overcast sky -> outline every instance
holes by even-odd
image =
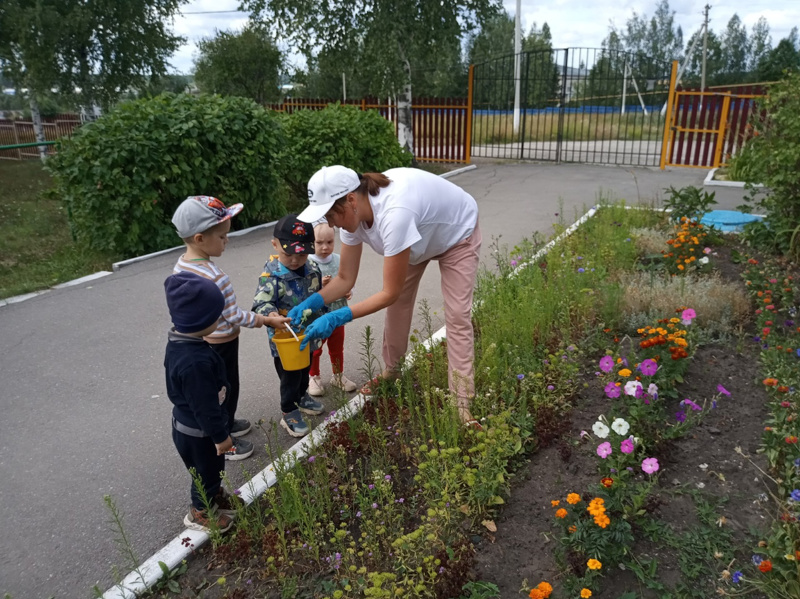
[[[527,32],[535,21],[539,27],[547,21],[553,34],[553,48],[578,47],[599,47],[609,31],[609,24],[613,23],[618,29],[624,29],[626,22],[634,12],[651,17],[655,11],[656,1],[651,0],[521,0],[522,28]],[[684,44],[701,25],[703,6],[707,3],[712,7],[710,13],[710,29],[720,33],[733,15],[737,14],[749,30],[761,15],[769,22],[774,47],[780,39],[787,36],[792,27],[800,25],[800,0],[670,0],[670,8],[676,12],[676,21],[683,28]],[[189,41],[173,56],[172,65],[176,71],[187,73],[193,70],[193,57],[196,52],[195,44],[200,38],[213,36],[215,29],[223,30],[240,29],[247,20],[245,13],[220,13],[215,11],[236,11],[238,0],[192,0],[182,9],[183,15],[175,20],[175,32],[186,37]],[[504,0],[505,9],[512,15],[516,12],[516,0]],[[208,14],[187,14],[204,12]]]

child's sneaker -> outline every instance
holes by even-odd
[[[254,450],[252,442],[239,438],[233,438],[232,436],[233,447],[224,454],[226,460],[235,461],[246,459],[252,455]]]
[[[231,437],[238,437],[243,436],[250,432],[252,427],[250,421],[243,419],[234,419],[230,434]]]
[[[210,532],[210,523],[208,515],[205,510],[198,510],[192,506],[189,513],[184,517],[184,525],[189,529],[201,531]],[[212,517],[216,517],[216,524],[220,533],[226,532],[232,528],[234,521],[232,516],[224,513],[215,514],[212,509]]]
[[[305,423],[299,410],[295,410],[291,412],[283,414],[283,417],[280,424],[292,437],[302,437],[308,434],[310,430],[307,424]]]
[[[331,379],[330,384],[348,393],[356,391],[357,386],[354,382],[349,379],[342,373],[338,373],[333,375]]]
[[[309,377],[308,394],[312,396],[320,396],[324,395],[325,391],[319,375]]]
[[[216,508],[220,514],[235,517],[236,513],[236,507],[234,504],[235,500],[241,502],[241,500],[233,497],[221,486],[220,489],[213,499],[212,502],[212,506]]]
[[[307,414],[316,415],[322,414],[325,410],[324,405],[321,403],[311,398],[307,392],[298,403],[298,409],[302,412]]]

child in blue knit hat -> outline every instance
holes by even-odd
[[[225,470],[225,454],[233,445],[229,429],[228,413],[224,404],[230,388],[223,359],[203,338],[214,331],[225,304],[225,297],[213,281],[192,273],[180,272],[167,277],[164,283],[168,308],[174,327],[169,331],[164,363],[168,398],[173,403],[172,420],[172,435],[175,446],[187,469],[193,469],[200,480],[206,501],[193,483],[191,487],[191,507],[183,522],[188,528],[207,531],[214,520],[218,529],[223,533],[232,527],[234,513],[227,494],[222,486],[221,472]],[[272,326],[281,326],[287,317],[268,318]],[[211,505],[212,513],[208,513],[206,502]]]

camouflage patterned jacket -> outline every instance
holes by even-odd
[[[257,289],[253,300],[252,311],[265,315],[275,312],[286,315],[290,309],[297,305],[314,293],[321,290],[321,274],[317,265],[309,260],[304,267],[305,276],[298,275],[281,264],[277,255],[271,255],[264,267],[264,272],[260,275]],[[278,357],[277,349],[272,339],[275,332],[274,328],[267,327],[270,343],[270,349],[273,357]],[[305,326],[328,310],[324,308],[304,321]],[[322,340],[314,340],[308,344],[312,352],[322,346]]]

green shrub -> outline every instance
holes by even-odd
[[[752,191],[744,208],[750,210],[757,207],[766,214],[764,226],[771,231],[770,244],[779,251],[800,257],[799,237],[800,207],[800,74],[795,73],[770,87],[769,94],[759,104],[756,115],[764,114],[763,118],[757,118],[754,124],[756,136],[749,141],[748,158],[751,167],[747,172],[747,183],[764,183],[765,189]],[[764,228],[745,227],[745,238],[751,230]],[[751,236],[750,242],[757,240]]]
[[[163,94],[157,97],[128,102],[89,125],[82,127],[48,164],[56,178],[56,191],[65,202],[73,235],[76,240],[98,250],[109,251],[124,257],[139,255],[177,245],[179,241],[170,219],[176,207],[189,195],[213,195],[229,205],[242,201],[245,210],[232,222],[237,229],[250,226],[282,214],[284,209],[276,194],[280,179],[276,158],[283,143],[278,119],[251,100],[230,97]]]
[[[412,159],[411,154],[401,148],[396,137],[393,124],[375,111],[362,111],[352,106],[343,106],[337,103],[320,110],[301,110],[283,117],[284,130],[287,142],[283,156],[284,178],[292,194],[305,205],[307,201],[307,181],[322,166],[341,164],[360,172],[381,172],[393,167],[410,166]]]

